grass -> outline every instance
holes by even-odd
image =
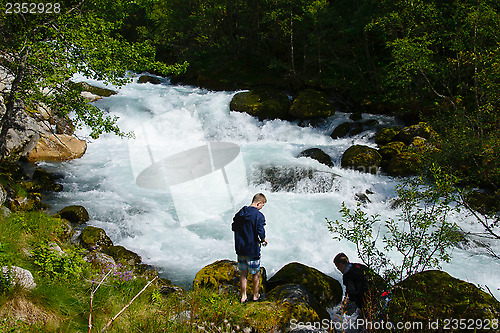
[[[130,274],[132,267],[94,267],[84,262],[78,248],[71,244],[63,235],[64,224],[61,219],[54,218],[40,212],[17,212],[5,218],[0,217],[0,266],[17,266],[30,270],[38,286],[30,292],[7,284],[0,292],[0,332],[89,332],[90,294],[109,269],[113,270],[94,294],[92,310],[92,332],[98,332],[148,283],[148,278]],[[173,293],[167,296],[160,293],[160,283],[149,286],[114,322],[107,332],[241,332],[246,328],[252,328],[260,332],[273,332],[281,324],[280,319],[283,309],[275,303],[265,302],[241,305],[239,301],[239,295],[228,293],[221,294],[216,290],[200,289]],[[47,247],[51,243],[56,243],[64,252],[63,256]]]

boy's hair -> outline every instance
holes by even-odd
[[[347,256],[343,253],[338,253],[334,259],[334,263],[337,264],[348,264],[349,262],[349,260]]]
[[[256,203],[260,201],[264,203],[268,202],[267,201],[267,200],[264,194],[260,193],[256,193],[258,194],[255,194],[252,200],[252,203]]]

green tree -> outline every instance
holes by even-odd
[[[382,273],[387,280],[393,283],[398,282],[413,274],[432,268],[439,268],[441,262],[447,262],[451,261],[450,250],[462,236],[459,227],[449,219],[453,209],[449,204],[457,199],[453,188],[454,179],[437,167],[433,167],[434,183],[429,185],[422,177],[408,180],[403,184],[396,187],[397,196],[395,202],[400,210],[397,220],[390,219],[381,224],[378,215],[368,216],[359,205],[354,211],[343,204],[341,211],[343,216],[341,221],[333,221],[327,220],[329,231],[335,234],[334,239],[346,239],[356,244],[358,255],[362,261],[377,272]],[[396,254],[396,260],[389,257],[391,252]]]
[[[0,69],[11,79],[1,92],[6,102],[6,110],[0,121],[0,155],[3,159],[5,154],[7,132],[13,125],[13,120],[18,112],[36,110],[40,107],[48,108],[59,116],[66,116],[72,111],[75,115],[74,121],[77,126],[85,124],[92,129],[91,137],[96,138],[103,133],[114,133],[125,136],[116,125],[116,119],[88,103],[80,96],[81,86],[72,84],[71,79],[75,73],[82,73],[88,77],[119,85],[126,83],[125,74],[127,70],[135,71],[154,70],[164,74],[179,72],[185,68],[186,64],[168,66],[163,63],[155,61],[155,51],[149,42],[131,43],[124,39],[120,33],[122,22],[113,3],[100,0],[66,1],[50,8],[46,5],[8,10],[7,2],[2,0],[0,4],[1,11],[0,24],[1,33],[0,42]],[[107,18],[118,19],[108,22]]]

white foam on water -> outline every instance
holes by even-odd
[[[91,218],[88,224],[104,228],[115,244],[120,244],[142,256],[144,262],[158,267],[165,276],[176,283],[189,286],[197,272],[206,265],[221,259],[236,259],[231,228],[232,217],[242,205],[248,205],[254,193],[263,191],[269,200],[262,211],[266,217],[268,246],[262,250],[262,262],[270,277],[286,263],[299,262],[314,267],[339,280],[341,276],[332,263],[332,258],[339,252],[344,252],[354,261],[358,260],[355,246],[347,241],[333,240],[325,219],[342,219],[339,212],[342,202],[353,208],[356,204],[355,194],[369,190],[373,193],[365,207],[368,214],[380,214],[382,219],[397,217],[398,211],[390,209],[390,199],[395,196],[394,187],[397,183],[395,179],[381,174],[375,175],[340,168],[341,154],[353,144],[375,145],[372,139],[374,132],[368,131],[354,137],[333,140],[328,136],[336,126],[348,120],[348,114],[338,113],[317,127],[301,127],[297,123],[279,120],[260,121],[250,115],[229,110],[229,103],[235,92],[212,92],[188,86],[140,84],[133,82],[121,88],[116,95],[98,101],[95,105],[120,118],[118,123],[123,131],[135,131],[136,139],[122,139],[112,135],[103,135],[100,139],[89,142],[87,152],[81,159],[59,164],[46,164],[46,166],[65,175],[63,181],[64,191],[53,195],[51,202],[54,212],[69,204],[80,204],[86,207]],[[153,163],[183,151],[206,144],[208,142],[230,142],[239,145],[241,165],[229,172],[244,174],[250,179],[258,167],[275,165],[284,168],[304,167],[337,174],[331,190],[323,193],[312,193],[311,189],[320,185],[313,180],[303,180],[300,187],[290,192],[270,192],[267,184],[243,183],[228,187],[234,196],[233,202],[228,201],[229,195],[209,195],[229,190],[222,176],[208,186],[196,181],[184,183],[182,191],[166,188],[148,189],[136,186],[137,175]],[[468,250],[454,249],[452,262],[442,267],[452,275],[489,288],[499,300],[500,264],[475,246]],[[295,158],[301,151],[313,147],[321,148],[331,156],[335,166],[329,168],[310,158]],[[196,216],[194,223],[181,223],[179,202]],[[395,121],[389,117],[364,115],[365,119],[376,118],[380,124],[389,125]],[[479,230],[469,219],[457,216],[457,221],[468,229]],[[86,137],[90,131],[83,129],[78,134]],[[206,200],[193,199],[202,194]]]

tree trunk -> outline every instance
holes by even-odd
[[[16,105],[17,99],[16,95],[18,91],[18,87],[22,80],[23,80],[27,58],[27,53],[22,58],[18,67],[17,72],[11,86],[11,89],[9,93],[8,100],[5,113],[0,121],[1,128],[0,133],[0,161],[4,160],[6,156],[5,156],[7,144],[7,134],[9,129],[12,128],[13,121],[16,114]]]

